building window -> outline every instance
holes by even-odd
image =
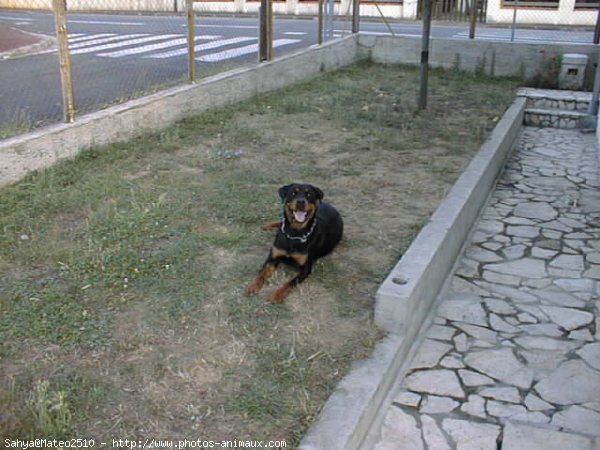
[[[600,1],[598,0],[576,0],[575,7],[575,9],[590,9],[597,10],[600,6]]]

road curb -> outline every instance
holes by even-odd
[[[349,373],[344,377],[326,403],[319,417],[300,444],[300,450],[335,449],[360,449],[367,438],[371,427],[379,421],[379,411],[393,389],[395,380],[406,370],[405,363],[418,345],[420,331],[434,306],[440,292],[458,257],[466,239],[492,189],[517,138],[522,125],[525,107],[525,99],[517,98],[503,116],[489,137],[432,216],[378,290],[375,316],[377,324],[389,334],[377,344],[369,359],[355,363]]]

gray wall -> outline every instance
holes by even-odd
[[[503,42],[494,42],[460,39],[431,39],[430,52],[430,63],[432,67],[455,68],[467,71],[478,71],[486,75],[503,76],[518,76],[527,79],[532,77],[538,72],[548,70],[547,64],[552,59],[566,53],[576,53],[588,55],[590,62],[596,62],[598,51],[594,45],[541,44],[530,44]],[[421,39],[409,37],[360,36],[360,51],[363,57],[369,57],[376,62],[387,63],[420,64]]]

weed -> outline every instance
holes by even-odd
[[[35,385],[28,401],[28,405],[31,411],[31,414],[35,421],[35,425],[42,436],[48,436],[54,438],[62,438],[68,436],[71,428],[71,413],[63,391],[49,391],[49,381],[39,381]]]

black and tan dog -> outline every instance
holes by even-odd
[[[329,254],[335,247],[341,239],[343,231],[343,221],[338,211],[328,203],[322,202],[323,192],[318,188],[309,184],[291,184],[279,188],[279,194],[284,204],[282,221],[267,224],[262,228],[278,230],[274,243],[260,272],[245,290],[248,295],[256,295],[263,286],[266,280],[275,270],[281,262],[289,265],[299,270],[298,274],[274,292],[271,297],[272,303],[281,303],[294,287],[303,281],[311,272],[313,263],[319,258]]]

